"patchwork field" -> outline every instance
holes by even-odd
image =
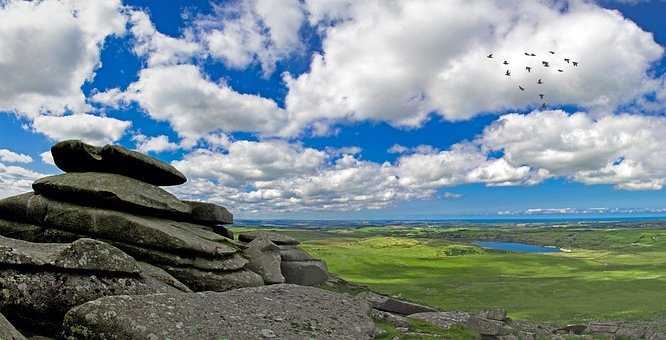
[[[374,290],[449,310],[476,311],[491,307],[507,308],[512,318],[562,323],[598,320],[663,320],[666,313],[666,229],[658,228],[531,228],[511,227],[487,229],[461,229],[390,227],[371,227],[354,229],[302,230],[283,231],[302,240],[304,248],[327,262],[331,271],[346,280],[368,286]],[[470,243],[474,240],[498,240],[564,247],[568,252],[545,254],[523,254],[484,250]]]

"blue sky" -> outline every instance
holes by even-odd
[[[0,31],[0,106],[0,196],[26,192],[35,178],[60,172],[49,158],[48,147],[59,140],[77,138],[95,144],[118,143],[172,163],[189,176],[187,185],[167,189],[182,197],[212,201],[227,206],[240,218],[440,218],[459,215],[494,215],[501,212],[520,214],[528,210],[569,208],[568,212],[593,208],[657,210],[666,208],[666,146],[662,136],[666,133],[666,64],[662,49],[666,46],[665,1],[486,1],[458,6],[454,2],[416,1],[321,2],[292,0],[202,1],[98,1],[64,3],[50,0],[32,3],[17,1],[0,2],[0,20],[7,23]],[[564,73],[539,67],[539,59],[547,59]],[[511,60],[512,77],[504,77],[503,59]],[[579,60],[579,69],[563,61],[564,56]],[[522,55],[526,50],[539,54],[536,61]],[[537,76],[548,83],[541,88],[535,84]],[[536,96],[545,91],[547,107]],[[523,71],[525,65],[532,65],[535,73]]]

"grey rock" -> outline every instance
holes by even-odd
[[[222,225],[214,225],[212,228],[214,233],[216,233],[232,240],[234,239],[234,235],[233,232],[224,226]]]
[[[233,215],[225,208],[216,204],[192,201],[182,201],[189,206],[191,210],[191,218],[194,223],[208,225],[233,224]]]
[[[87,235],[91,237],[130,243],[144,247],[196,254],[212,257],[223,257],[237,252],[238,248],[227,239],[213,232],[195,224],[151,217],[140,216],[109,210],[85,207],[69,203],[52,200],[40,195],[29,193],[0,200],[0,215],[4,216],[7,210],[14,209],[14,216],[20,216],[24,218],[21,222]]]
[[[120,250],[106,243],[96,240],[83,238],[68,244],[54,243],[34,243],[0,236],[0,263],[17,267],[25,266],[34,267],[51,267],[63,269],[102,272],[111,272],[136,274],[141,271],[135,260]]]
[[[300,243],[300,242],[293,238],[289,236],[282,234],[273,232],[261,231],[254,231],[250,232],[244,232],[239,234],[238,239],[243,242],[249,243],[256,238],[261,237],[268,239],[277,245],[296,245]]]
[[[493,336],[508,335],[508,330],[505,326],[505,324],[501,321],[489,319],[477,316],[472,316],[467,320],[466,326],[478,332],[479,334],[487,336]]]
[[[160,268],[144,262],[138,262],[142,272],[142,275],[148,276],[167,285],[168,285],[183,292],[193,292],[188,287],[176,279],[164,270]]]
[[[309,254],[303,250],[295,246],[281,246],[280,254],[282,261],[306,261],[317,260]]]
[[[163,251],[145,248],[120,242],[111,241],[112,244],[137,259],[157,265],[165,265],[179,267],[190,267],[208,271],[231,271],[240,269],[246,266],[248,260],[238,254],[233,254],[223,257],[218,257],[213,259],[205,257],[195,256],[183,256]]]
[[[410,325],[409,320],[405,317],[387,312],[378,310],[373,308],[370,313],[371,318],[377,321],[382,321],[392,325],[395,327],[405,328],[409,329]]]
[[[37,194],[63,201],[89,206],[108,209],[126,211],[143,215],[153,215],[163,217],[180,217],[184,218],[192,212],[190,205],[184,203],[168,192],[154,185],[121,175],[95,172],[87,172],[83,173],[70,173],[42,178],[33,183],[32,187]]]
[[[162,268],[170,274],[186,285],[195,292],[206,291],[213,291],[220,292],[240,288],[262,286],[264,283],[262,278],[257,274],[248,270],[242,270],[230,272],[220,272],[204,271],[192,268],[183,268],[166,266]]]
[[[478,317],[494,320],[503,321],[507,320],[507,314],[506,310],[502,309],[487,309],[489,310],[484,310],[478,313]]]
[[[124,276],[90,272],[25,271],[18,269],[0,269],[0,309],[11,316],[17,327],[25,329],[36,329],[43,328],[52,334],[60,327],[62,318],[66,312],[74,306],[106,296],[123,294],[138,295],[157,293],[174,293],[180,291],[147,276],[132,275]]]
[[[612,323],[590,323],[587,328],[587,332],[597,334],[601,333],[602,334],[612,334],[616,333],[619,329],[619,325]]]
[[[154,338],[167,339],[260,339],[273,335],[278,339],[321,339],[354,340],[371,339],[374,332],[374,324],[368,315],[369,309],[367,304],[347,296],[315,288],[291,285],[272,285],[262,287],[241,289],[220,293],[214,292],[136,296],[120,296],[104,298],[78,306],[67,313],[64,323],[65,335],[77,339],[147,339]]]
[[[0,314],[0,339],[5,340],[26,340],[26,338],[3,316],[5,315]]]
[[[7,220],[0,218],[0,235],[12,238],[30,241],[37,242],[43,238],[44,228],[31,224],[14,221]]]
[[[406,316],[412,315],[417,313],[434,312],[440,312],[433,308],[426,306],[382,295],[369,291],[358,294],[359,297],[367,301],[373,308],[384,311]]]
[[[50,149],[57,166],[65,172],[100,172],[120,174],[137,179],[144,182],[160,186],[177,185],[187,182],[185,176],[172,166],[156,159],[116,145],[108,145],[102,148],[92,146],[77,140],[69,140],[58,143]]]
[[[557,329],[555,332],[559,334],[570,334],[579,335],[583,333],[587,329],[587,325],[577,324],[571,324]]]
[[[326,266],[322,261],[304,261],[300,262],[282,262],[281,267],[282,273],[287,283],[290,283],[309,286],[314,286],[319,285],[327,281],[328,277],[328,274]]]
[[[412,314],[408,316],[409,318],[416,319],[428,322],[443,329],[447,329],[455,325],[462,325],[466,324],[470,317],[470,313],[462,312],[452,311],[450,312],[424,312]]]
[[[284,283],[286,278],[282,275],[281,267],[280,248],[269,240],[265,238],[257,238],[248,244],[247,248],[243,252],[249,261],[247,268],[260,275],[266,284],[271,284]]]

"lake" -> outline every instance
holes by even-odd
[[[535,245],[526,244],[522,243],[504,242],[484,241],[476,241],[473,243],[485,249],[499,250],[523,253],[553,253],[562,251],[556,247],[547,247]]]

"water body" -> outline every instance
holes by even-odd
[[[522,243],[504,242],[482,241],[476,241],[473,243],[485,249],[499,250],[506,251],[524,253],[555,253],[561,251],[558,247],[547,247],[535,245],[526,244]]]

